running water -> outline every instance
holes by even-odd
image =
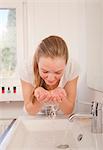
[[[52,103],[49,104],[48,102],[46,105],[45,103],[44,110],[45,114],[48,118],[53,119],[55,119],[57,114],[58,108],[58,106]]]

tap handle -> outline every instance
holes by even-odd
[[[95,113],[97,117],[98,115],[98,106],[99,106],[97,101],[96,106],[96,112]]]
[[[102,103],[96,102],[93,101],[91,107],[91,114],[94,116],[98,116],[98,111],[100,111],[101,110],[102,112]]]
[[[91,114],[94,116],[95,104],[94,100],[93,102],[92,100],[91,109]]]

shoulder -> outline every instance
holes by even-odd
[[[80,67],[77,61],[73,59],[69,59],[66,65],[65,70],[60,82],[60,86],[64,87],[65,86],[67,82],[72,80],[79,76],[80,72]]]
[[[65,71],[65,75],[68,80],[72,80],[78,76],[79,76],[80,72],[80,67],[79,63],[75,60],[73,59],[69,59],[71,60],[68,60]]]

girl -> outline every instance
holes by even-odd
[[[79,77],[78,70],[78,65],[69,59],[68,50],[67,46],[65,42],[61,37],[57,36],[49,36],[41,41],[36,50],[33,59],[33,65],[27,64],[26,63],[21,73],[21,81],[23,94],[24,100],[24,105],[26,110],[30,115],[34,115],[40,111],[45,104],[49,104],[52,103],[56,105],[58,105],[59,109],[66,115],[70,114],[73,110],[75,102],[76,96],[77,85],[78,75]]]

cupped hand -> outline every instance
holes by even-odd
[[[58,87],[55,89],[51,90],[51,93],[52,101],[57,104],[57,103],[61,103],[62,102],[66,99],[67,95],[65,90],[62,88]]]
[[[34,94],[37,100],[41,103],[42,103],[42,104],[47,102],[50,101],[51,97],[51,96],[50,92],[41,87],[37,87],[39,88],[36,88]]]

